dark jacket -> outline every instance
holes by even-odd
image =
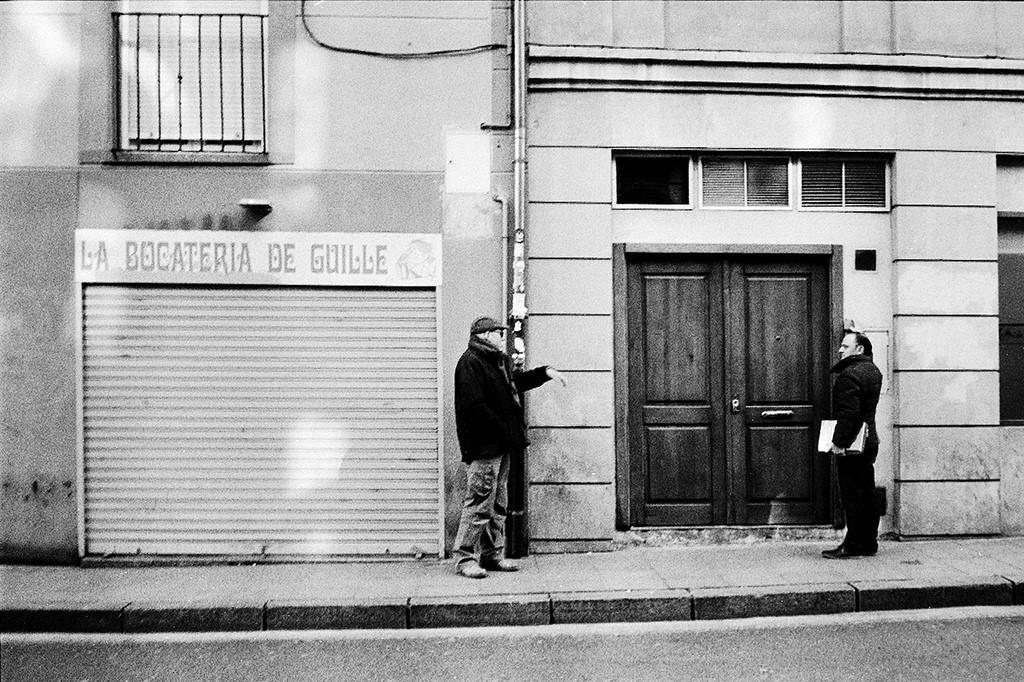
[[[528,444],[524,414],[518,393],[540,386],[549,380],[546,365],[528,371],[516,372],[511,370],[508,355],[471,336],[468,348],[458,361],[455,372],[455,410],[457,433],[464,462],[522,452]]]
[[[837,374],[832,390],[833,402],[833,415],[837,422],[832,444],[842,448],[847,448],[853,443],[863,423],[867,423],[868,429],[863,453],[868,454],[877,451],[879,441],[875,425],[875,415],[882,383],[882,375],[869,356],[861,355],[853,355],[839,361],[832,367],[831,372]]]

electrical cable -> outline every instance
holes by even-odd
[[[300,13],[302,24],[309,38],[317,45],[325,49],[336,52],[391,59],[419,59],[465,55],[499,49],[508,49],[508,45],[499,43],[484,44],[466,48],[418,52],[398,53],[365,50],[328,44],[320,40],[313,32],[307,21],[306,8],[306,0],[301,0]]]

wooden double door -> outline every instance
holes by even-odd
[[[830,522],[830,459],[816,452],[817,426],[822,416],[828,417],[831,313],[828,256],[748,256],[678,257],[648,256],[627,261],[628,409],[630,525],[638,526],[809,524]]]

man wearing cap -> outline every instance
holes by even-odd
[[[504,558],[504,528],[507,499],[507,484],[510,458],[523,456],[527,444],[525,418],[519,394],[555,379],[567,386],[565,375],[547,365],[526,371],[513,371],[504,348],[504,334],[507,327],[490,317],[478,317],[471,325],[468,347],[458,362],[455,371],[455,408],[457,433],[463,460],[466,464],[467,484],[462,514],[453,547],[458,574],[471,578],[485,578],[488,571],[517,571],[519,566]]]

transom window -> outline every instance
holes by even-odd
[[[690,204],[690,160],[689,156],[667,155],[646,155],[636,156],[622,155],[615,158],[617,204],[653,205],[669,205],[684,206]]]
[[[788,209],[793,207],[794,183],[798,199],[795,205],[802,210],[884,211],[889,209],[888,161],[880,157],[847,156],[827,157],[820,156],[792,157],[712,155],[698,157],[685,153],[651,152],[617,152],[614,156],[615,189],[614,205],[633,209],[640,206],[692,208],[691,192],[693,184],[691,169],[697,168],[699,206],[708,209]]]
[[[773,158],[741,159],[728,158],[701,158],[701,197],[703,207],[790,207],[789,177],[789,160]]]
[[[801,208],[887,208],[887,198],[886,165],[884,161],[870,159],[804,158],[800,160],[801,174]]]

